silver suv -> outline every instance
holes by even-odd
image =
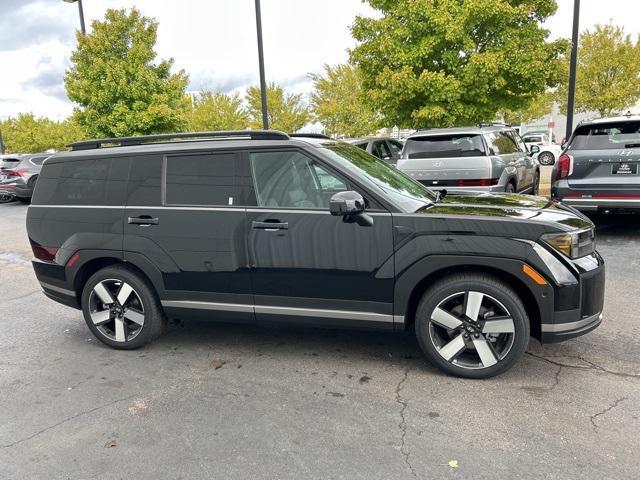
[[[494,192],[525,193],[538,194],[540,174],[540,165],[533,155],[539,151],[539,147],[534,145],[528,148],[515,130],[508,125],[500,124],[493,124],[474,127],[447,128],[420,130],[410,136],[407,140],[396,167],[428,187],[444,187],[448,190],[480,190]]]

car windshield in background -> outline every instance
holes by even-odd
[[[636,148],[640,148],[640,122],[636,121],[622,121],[607,123],[580,126],[575,130],[574,138],[569,148],[582,150],[597,149]]]
[[[536,136],[527,136],[523,137],[523,141],[526,143],[543,143],[544,141],[543,137],[538,135],[534,135]]]
[[[408,138],[405,149],[405,154],[410,158],[449,158],[464,157],[485,156],[485,149],[481,135],[469,134],[457,134],[453,135],[443,135]]]
[[[435,201],[435,195],[427,188],[387,163],[367,153],[355,146],[344,143],[327,145],[321,150],[347,169],[364,183],[374,186],[382,190],[405,211],[414,212]]]

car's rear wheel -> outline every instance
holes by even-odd
[[[95,336],[102,342],[116,349],[135,349],[153,340],[162,333],[166,324],[166,318],[156,294],[147,280],[134,270],[125,266],[119,265],[104,268],[91,276],[85,285],[82,295],[82,309],[86,323]]]
[[[505,187],[505,192],[508,193],[515,193],[515,184],[512,182],[508,182],[506,186]]]
[[[524,306],[518,295],[504,282],[490,275],[479,273],[465,273],[452,275],[442,279],[425,292],[417,308],[415,325],[417,338],[423,351],[430,361],[446,373],[466,378],[487,378],[503,373],[514,365],[524,354],[529,338],[529,320]]]
[[[0,203],[8,203],[12,202],[15,198],[13,195],[7,194],[0,194]]]

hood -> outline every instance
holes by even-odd
[[[545,224],[558,229],[568,231],[593,227],[593,223],[587,217],[570,207],[540,196],[534,196],[502,193],[470,192],[455,192],[455,194],[447,194],[441,202],[419,212],[426,215],[464,216],[483,217],[490,219],[508,218]]]

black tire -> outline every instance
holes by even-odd
[[[516,190],[514,182],[509,181],[505,187],[505,192],[508,193],[512,194],[515,193]]]
[[[0,204],[6,203],[10,203],[14,201],[15,199],[16,198],[12,195],[4,194],[0,194]]]
[[[31,198],[29,197],[15,197],[19,202],[24,203],[29,203],[31,202]]]
[[[35,188],[36,183],[38,178],[38,175],[35,175],[31,177],[27,183],[27,186],[32,189]]]
[[[115,265],[101,269],[90,277],[83,288],[81,303],[85,320],[89,328],[98,340],[113,348],[128,350],[138,348],[150,342],[162,334],[165,329],[167,320],[157,295],[152,285],[141,275],[136,270],[124,265]],[[99,314],[117,307],[104,304],[94,288],[103,282],[105,286],[110,284],[115,287],[109,291],[113,300],[117,300],[117,294],[122,290],[116,290],[120,281],[120,288],[126,284],[132,288],[132,292],[129,296],[130,305],[126,302],[122,303],[124,316],[120,317],[122,322],[130,327],[124,327],[124,341],[118,340],[115,325],[115,319],[106,321],[97,326],[92,319],[92,315]],[[143,324],[134,323],[126,318],[127,310],[136,314],[137,318],[143,317]],[[111,330],[114,335],[108,335]]]
[[[531,195],[537,195],[535,196],[539,195],[540,174],[540,173],[537,169],[534,174],[534,178]]]
[[[424,353],[430,362],[446,373],[461,377],[479,379],[492,377],[508,370],[523,356],[528,344],[530,329],[529,319],[525,308],[520,298],[508,284],[493,276],[482,273],[461,273],[451,275],[441,279],[427,290],[423,295],[416,311],[415,328],[418,341]],[[464,322],[458,329],[448,330],[432,320],[437,308],[442,311],[447,302],[456,302],[460,292],[466,292],[463,304],[455,308],[466,309],[468,301],[467,293],[481,293],[484,304],[489,304],[496,299],[506,310],[512,324],[513,333],[482,333],[486,327],[481,326],[479,335],[468,334]],[[464,341],[465,345],[455,358],[447,360],[442,353],[450,340]],[[495,364],[485,367],[481,356],[475,348],[476,341],[489,345]],[[480,360],[478,366],[465,366],[460,359],[473,358],[474,355]],[[449,339],[445,338],[440,348],[436,348],[438,337],[444,332],[450,335]],[[501,345],[509,346],[502,357],[497,347]],[[487,323],[493,319],[484,309],[485,318],[480,321]],[[471,339],[462,339],[463,334],[468,335]],[[495,347],[490,343],[495,335]],[[496,316],[496,320],[508,317]],[[480,306],[479,312],[483,312],[484,307]],[[461,314],[460,318],[469,318]]]
[[[554,154],[550,152],[543,152],[538,155],[538,162],[542,165],[553,165],[555,158]]]

